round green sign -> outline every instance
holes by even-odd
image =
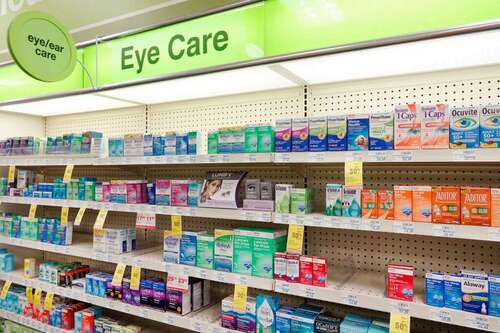
[[[30,11],[18,15],[11,23],[8,30],[8,46],[11,54],[18,65],[25,73],[38,80],[46,82],[53,82],[65,79],[72,73],[76,62],[76,47],[73,39],[67,30],[57,19],[43,12]]]

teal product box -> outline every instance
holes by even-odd
[[[234,127],[229,129],[228,137],[230,150],[229,149],[229,153],[244,153],[245,151],[245,127]]]
[[[291,333],[291,317],[294,313],[295,312],[295,308],[290,306],[284,306],[280,308],[280,309],[276,311],[276,333]]]
[[[277,230],[260,228],[258,229],[247,229],[254,232],[253,239],[252,268],[252,276],[264,277],[272,279],[274,276],[274,253],[279,252],[283,252],[286,250],[287,234],[287,230]]]
[[[189,207],[197,207],[198,205],[199,197],[201,190],[202,183],[195,181],[190,181],[188,185],[188,195],[187,202]]]
[[[177,134],[176,132],[176,155],[187,155],[188,153],[188,135],[187,133],[183,133]]]
[[[276,312],[280,306],[280,301],[279,297],[274,296],[262,295],[258,295],[256,299],[256,333],[276,333]]]
[[[480,111],[475,107],[466,107],[464,108],[455,108],[451,109],[450,118],[450,148],[459,148],[463,149],[470,148],[479,148],[480,144],[480,133],[479,129],[480,117]]]
[[[176,133],[174,132],[167,132],[165,135],[165,144],[164,149],[165,155],[176,155],[176,149],[177,144]]]
[[[390,327],[390,323],[388,320],[382,319],[374,319],[371,323],[368,333],[389,333]]]
[[[368,333],[369,327],[370,327],[370,323],[364,323],[355,321],[351,321],[346,319],[344,319],[341,324],[340,327],[340,332],[345,333]]]
[[[291,152],[292,146],[292,119],[280,119],[275,121],[275,152],[281,153],[282,152]]]
[[[226,154],[231,153],[232,147],[233,137],[231,128],[221,128],[220,130],[219,128],[217,139],[218,137],[218,147],[217,149],[219,154]]]
[[[216,131],[212,131],[214,132],[209,132],[207,135],[207,153],[210,154],[218,154],[218,132]]]
[[[291,193],[293,186],[294,185],[288,184],[276,184],[275,187],[275,209],[276,213],[290,213]]]
[[[462,310],[467,312],[478,313],[486,315],[488,314],[489,299],[488,276],[487,274],[481,272],[469,271],[461,271],[462,279],[461,285],[462,297]]]
[[[500,275],[489,275],[489,315],[493,316],[500,317]]]
[[[369,115],[347,115],[347,151],[361,151],[368,150],[369,146]]]
[[[343,189],[343,184],[326,184],[325,195],[326,198],[325,213],[328,216],[342,216]]]
[[[214,269],[218,271],[233,272],[233,263],[234,241],[234,230],[214,229]]]
[[[292,188],[290,195],[290,212],[293,214],[298,214],[302,215],[304,214],[308,214],[312,212],[312,197],[310,188]]]
[[[444,307],[444,277],[442,273],[427,272],[425,276],[425,294],[426,304],[437,307]]]
[[[191,131],[189,132],[188,133],[188,146],[187,151],[188,155],[197,155],[198,147],[198,135],[197,131]]]
[[[361,217],[361,196],[362,188],[354,186],[344,186],[343,190],[342,207],[342,216],[351,217]]]
[[[258,139],[258,128],[255,126],[249,126],[245,128],[245,153],[256,153],[257,151]]]
[[[382,112],[380,113],[376,113],[370,114],[369,121],[369,150],[394,150],[394,112]]]
[[[5,253],[0,253],[0,270],[3,272],[10,272],[14,271],[14,254],[9,252]]]
[[[199,267],[214,270],[214,236],[208,233],[198,234],[197,242],[196,259],[196,266]]]
[[[318,313],[309,312],[305,312],[297,310],[291,315],[291,333],[314,333],[315,320],[318,315]]]
[[[327,116],[323,117],[316,117],[309,119],[309,151],[317,152],[326,151],[327,149]]]
[[[370,325],[372,321],[373,320],[369,317],[362,315],[355,314],[351,313],[349,313],[345,316],[344,320],[352,321],[353,322],[357,322]]]
[[[309,148],[309,118],[298,118],[296,119],[292,119],[292,152],[307,152]]]
[[[267,153],[274,152],[275,148],[275,135],[273,127],[269,125],[262,125],[264,126],[259,126],[257,129],[258,140],[257,141],[257,152],[262,153]]]
[[[462,310],[462,302],[461,279],[461,274],[445,274],[443,278],[444,292],[444,307],[458,310]]]
[[[73,154],[80,154],[82,150],[82,143],[83,139],[82,135],[75,134],[71,134],[70,137],[70,153]]]
[[[500,148],[500,105],[494,105],[492,106],[485,106],[481,108],[480,119],[480,148]]]
[[[196,259],[197,241],[198,235],[205,232],[183,231],[182,236],[180,242],[180,250],[179,263],[192,266],[196,266]]]
[[[252,275],[252,268],[254,240],[254,231],[246,228],[238,228],[234,230],[234,233],[233,272],[239,274]]]

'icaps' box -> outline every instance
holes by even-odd
[[[416,104],[410,104],[403,106],[397,106],[395,109],[395,141],[394,145],[396,150],[416,150],[420,149],[421,135],[421,128],[419,106]]]
[[[493,106],[486,106],[481,108],[480,119],[480,148],[496,148],[500,147],[500,105],[495,105]]]
[[[449,148],[449,112],[447,104],[437,104],[435,105],[426,105],[421,107],[421,143],[422,149],[445,149]]]

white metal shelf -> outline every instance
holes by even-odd
[[[22,285],[27,287],[40,288],[47,292],[51,291],[58,295],[80,301],[92,304],[124,313],[133,315],[157,322],[183,328],[197,332],[208,333],[236,333],[236,331],[231,330],[220,327],[219,322],[220,310],[220,304],[215,304],[196,312],[184,316],[171,312],[167,312],[143,306],[135,306],[116,300],[86,294],[83,290],[62,287],[35,279],[24,279],[22,270],[17,270],[9,273],[0,272],[0,279],[5,280],[9,280],[16,284]],[[41,330],[45,332],[52,332],[48,331]],[[58,333],[61,331],[54,331]]]

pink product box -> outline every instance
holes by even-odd
[[[172,206],[182,206],[187,207],[188,205],[188,187],[189,181],[185,180],[173,180],[171,184],[171,202]]]
[[[148,203],[147,185],[147,182],[143,181],[139,184],[138,185],[140,189],[140,199],[141,197],[140,203]]]
[[[312,285],[313,283],[313,258],[312,256],[308,256],[302,255],[299,260],[300,260],[299,282],[303,284]]]
[[[324,257],[313,257],[312,266],[312,284],[315,286],[322,287],[326,287],[327,283],[327,278],[328,270],[327,259]]]
[[[138,203],[137,200],[138,195],[137,194],[137,187],[135,183],[133,182],[127,182],[126,186],[127,188],[127,203],[130,204],[134,204]]]
[[[286,263],[287,267],[286,271],[287,281],[290,282],[294,283],[298,283],[300,278],[300,255],[298,254],[287,254],[286,257]]]
[[[155,195],[156,203],[157,205],[161,205],[170,206],[171,204],[171,180],[160,179],[155,181]]]
[[[106,202],[110,202],[111,192],[111,187],[109,182],[103,182],[102,184],[102,188],[103,196],[102,194],[103,200],[101,201]]]
[[[286,253],[278,252],[277,251],[274,255],[274,279],[278,280],[282,280],[286,281],[287,279],[287,257]]]

